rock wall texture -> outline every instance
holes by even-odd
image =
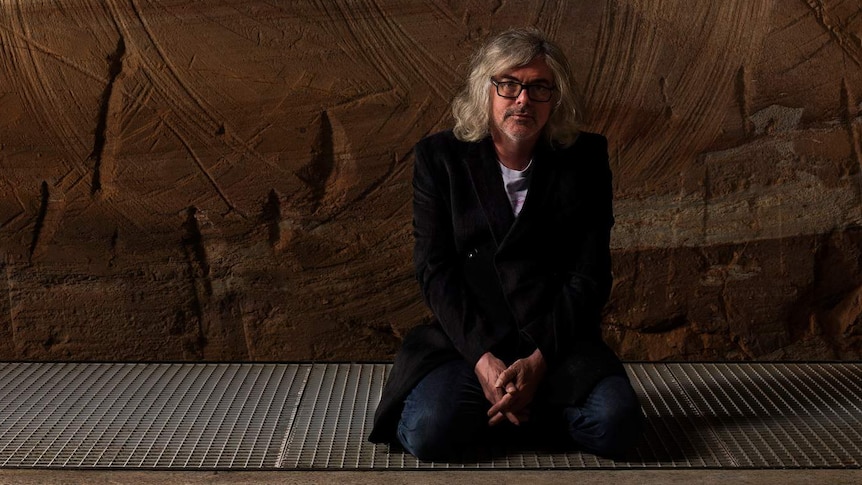
[[[465,73],[465,58],[489,35],[511,26],[536,25],[558,40],[573,61],[590,111],[587,129],[609,137],[615,182],[617,224],[613,236],[615,287],[606,316],[606,337],[625,359],[860,359],[862,349],[862,7],[857,0],[728,0],[717,2],[621,0],[571,2],[329,1],[9,0],[0,2],[0,359],[338,360],[392,358],[404,331],[427,318],[411,268],[411,146],[424,135],[450,126],[448,104]]]

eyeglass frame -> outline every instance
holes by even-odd
[[[547,86],[543,84],[529,83],[524,83],[513,80],[498,81],[491,76],[490,81],[495,87],[496,94],[501,97],[507,99],[517,99],[524,90],[526,90],[528,98],[532,101],[537,102],[550,102],[553,97],[553,92],[557,90],[557,86]],[[500,93],[500,84],[515,84],[520,86],[518,93],[514,96],[506,96]],[[548,98],[543,100],[535,99],[531,96],[530,91],[531,87],[541,87],[549,90],[549,94]]]

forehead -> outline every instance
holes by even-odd
[[[555,80],[553,72],[547,64],[543,57],[536,57],[528,63],[522,66],[513,67],[500,71],[496,76],[500,78],[510,78],[526,83],[540,81],[545,81],[551,83]]]

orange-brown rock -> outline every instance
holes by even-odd
[[[77,0],[60,2],[0,2],[0,359],[337,360],[391,358],[405,330],[428,318],[411,271],[411,146],[424,135],[451,126],[447,106],[465,74],[467,56],[490,34],[511,26],[536,25],[567,50],[589,107],[587,129],[609,137],[615,182],[617,224],[613,236],[615,288],[606,313],[608,341],[628,359],[860,359],[862,343],[862,6],[849,0],[687,2],[682,0],[590,2],[416,2],[403,0],[340,2]]]

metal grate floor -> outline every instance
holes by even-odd
[[[0,363],[0,468],[253,469],[612,468],[862,468],[862,363],[796,364],[715,363],[711,364],[626,364],[648,420],[641,444],[624,460],[609,460],[578,452],[543,453],[516,451],[481,458],[469,463],[431,463],[365,440],[390,364],[182,364],[82,363]]]

